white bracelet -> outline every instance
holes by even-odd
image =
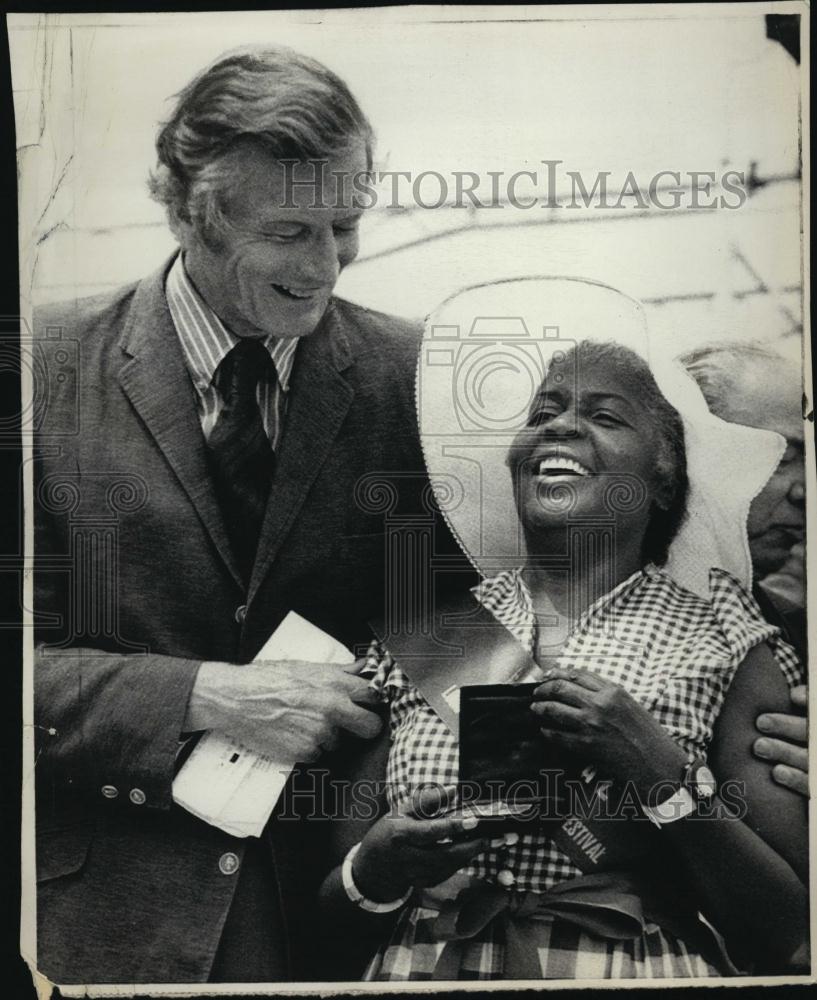
[[[662,803],[652,807],[642,805],[642,810],[646,817],[655,825],[659,827],[667,825],[690,815],[696,811],[697,805],[695,800],[689,790],[682,785],[678,790]]]
[[[341,876],[344,889],[349,899],[363,910],[374,913],[387,913],[397,910],[407,902],[413,890],[411,886],[405,894],[396,900],[384,902],[377,902],[367,899],[359,890],[353,881],[352,868],[354,859],[361,846],[360,842],[352,847],[345,857],[341,869]]]

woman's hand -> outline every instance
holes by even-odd
[[[454,793],[453,789],[424,789],[406,812],[394,816],[384,815],[369,829],[354,860],[352,874],[356,886],[365,897],[374,901],[385,902],[399,898],[411,887],[429,887],[440,883],[489,847],[489,840],[473,835],[479,821],[472,818],[428,818],[453,803]]]
[[[666,780],[679,781],[687,757],[683,750],[675,744],[654,717],[620,686],[585,670],[575,669],[554,669],[546,672],[547,679],[535,689],[532,710],[539,716],[543,737],[555,744],[564,747],[601,766],[606,774],[621,781],[633,781],[643,798],[654,785]]]

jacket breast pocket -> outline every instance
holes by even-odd
[[[56,827],[36,832],[36,867],[38,884],[79,873],[85,865],[90,851],[94,829],[90,822],[60,828]]]

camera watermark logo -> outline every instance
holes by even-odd
[[[79,401],[78,388],[80,347],[77,340],[66,336],[63,328],[58,325],[47,326],[36,338],[27,323],[18,316],[0,317],[0,369],[19,372],[22,393],[20,411],[0,416],[0,441],[22,435],[25,439],[46,432],[49,439],[76,435],[79,430]],[[47,414],[55,412],[58,406],[59,421],[47,421]]]
[[[440,433],[446,414],[439,409],[449,403],[455,420],[452,424],[465,434],[500,434],[515,431],[523,424],[534,397],[549,370],[561,381],[568,381],[572,376],[564,362],[576,342],[560,338],[558,327],[545,325],[532,331],[521,316],[492,317],[479,315],[467,329],[457,325],[433,324],[423,345],[418,388],[418,403],[422,431],[427,434]]]

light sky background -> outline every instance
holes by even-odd
[[[31,296],[40,302],[94,293],[140,277],[159,265],[174,246],[160,207],[147,197],[157,123],[170,112],[170,97],[220,52],[249,41],[286,43],[323,61],[348,82],[377,131],[376,167],[421,172],[544,170],[541,159],[557,159],[592,180],[598,170],[612,171],[613,183],[631,170],[644,187],[657,171],[755,171],[759,177],[797,177],[801,69],[782,47],[766,39],[762,4],[734,7],[514,8],[492,8],[395,8],[382,10],[205,14],[11,16],[9,21],[21,170],[21,256],[32,273]],[[677,349],[716,336],[777,336],[799,329],[801,315],[800,184],[792,179],[762,188],[739,211],[551,212],[546,209],[488,209],[472,214],[457,208],[395,212],[379,207],[369,212],[362,229],[362,257],[341,276],[337,292],[372,307],[419,318],[461,286],[498,277],[540,273],[578,274],[612,283],[647,301],[660,335]]]

